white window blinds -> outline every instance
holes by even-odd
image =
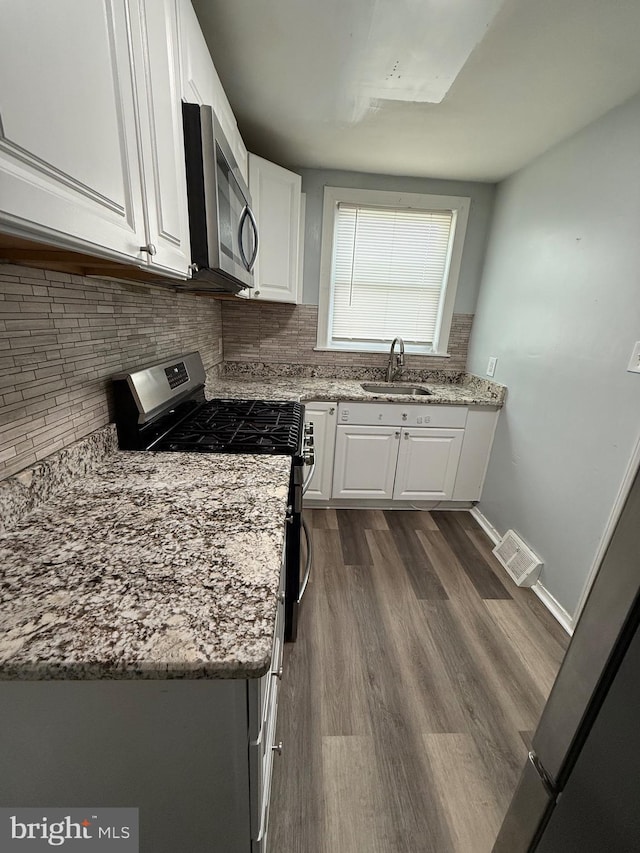
[[[448,271],[454,213],[450,210],[395,209],[338,203],[332,271],[332,309],[330,323],[330,337],[333,342],[388,342],[399,334],[407,343],[425,346],[433,345]]]

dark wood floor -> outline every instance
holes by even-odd
[[[269,849],[271,853],[482,853],[490,850],[526,757],[528,744],[569,640],[531,591],[513,586],[493,557],[489,541],[468,512],[444,512],[348,510],[310,510],[314,547],[314,573],[301,608],[299,640],[286,648],[277,735],[284,743],[283,753],[274,763]]]

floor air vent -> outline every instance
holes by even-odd
[[[508,530],[504,537],[492,551],[518,586],[531,586],[536,582],[543,564],[518,535],[512,530]]]

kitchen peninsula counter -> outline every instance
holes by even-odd
[[[255,678],[265,673],[270,665],[279,583],[291,459],[277,456],[114,452],[56,491],[45,502],[11,525],[0,541],[0,679],[74,679]]]

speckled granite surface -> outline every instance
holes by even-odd
[[[268,670],[274,627],[290,463],[287,457],[115,452],[31,513],[0,538],[0,679],[37,679],[255,677]]]
[[[382,393],[376,394],[364,391],[361,386],[361,380],[350,378],[317,378],[306,376],[274,374],[271,370],[263,374],[258,364],[254,373],[245,368],[237,373],[226,369],[222,376],[207,375],[206,393],[208,398],[236,398],[313,401],[379,401],[403,403],[466,405],[488,405],[500,407],[505,403],[506,387],[469,374],[465,374],[462,382],[454,383],[435,381],[415,383],[431,392],[430,396],[409,397]]]
[[[39,506],[59,490],[89,471],[106,456],[117,449],[117,436],[114,424],[109,424],[30,467],[7,479],[0,481],[0,533],[12,527],[27,513]]]
[[[280,363],[229,361],[220,365],[216,375],[231,378],[283,377],[298,378],[315,378],[380,382],[386,380],[386,368],[376,367],[330,365],[284,364]],[[467,375],[463,372],[453,372],[446,370],[428,370],[405,367],[403,371],[403,380],[414,382],[430,382],[442,384],[460,384]]]

